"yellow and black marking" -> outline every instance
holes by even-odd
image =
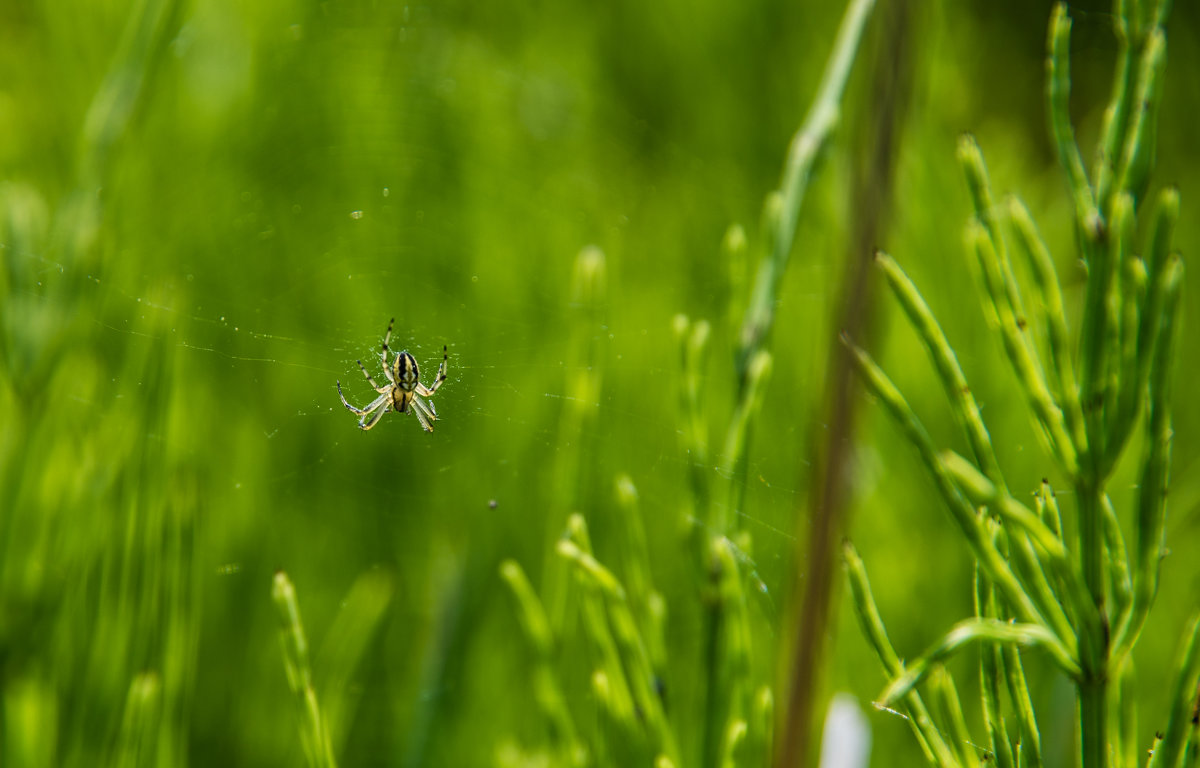
[[[419,367],[414,357],[406,351],[397,352],[389,364],[390,343],[394,322],[394,317],[389,323],[381,349],[380,363],[384,373],[388,380],[388,385],[380,388],[360,360],[356,361],[368,382],[380,396],[364,408],[358,408],[349,403],[344,396],[338,380],[337,386],[340,399],[345,407],[360,417],[359,427],[365,431],[376,425],[389,408],[401,413],[407,413],[411,403],[412,409],[425,431],[434,431],[430,423],[438,419],[433,403],[425,398],[431,398],[447,378],[448,353],[447,346],[443,345],[443,359],[432,387],[426,387],[419,382]]]

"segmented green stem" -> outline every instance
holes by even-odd
[[[915,286],[893,258],[881,251],[876,253],[876,263],[882,268],[892,289],[927,350],[942,381],[943,387],[953,406],[955,416],[966,433],[976,460],[982,468],[984,473],[993,484],[1003,487],[1004,481],[985,425],[976,402],[954,353],[944,333]]]
[[[993,581],[1021,619],[1036,624],[1044,624],[1043,618],[985,532],[971,504],[961,492],[936,451],[926,430],[894,384],[864,350],[843,339],[852,353],[852,358],[868,387],[884,404],[893,418],[918,450],[956,522],[988,576]]]
[[[280,635],[287,678],[300,714],[300,735],[304,753],[310,768],[335,768],[336,764],[328,731],[318,700],[309,660],[308,643],[301,619],[295,588],[286,573],[278,570],[273,579],[272,596],[280,621]]]
[[[856,613],[863,631],[876,653],[888,678],[894,678],[904,674],[904,666],[889,640],[870,588],[864,564],[852,544],[848,541],[843,544],[844,560]],[[942,736],[922,698],[916,690],[911,690],[903,697],[909,716],[908,721],[928,760],[935,765],[945,768],[956,766],[957,762]]]

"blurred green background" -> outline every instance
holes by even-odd
[[[677,312],[713,322],[707,401],[716,455],[734,392],[731,304],[742,290],[719,249],[727,226],[742,222],[755,242],[764,195],[777,185],[787,144],[812,99],[843,8],[822,2],[394,3],[380,1],[8,2],[0,4],[0,559],[0,758],[6,766],[120,763],[131,738],[142,740],[145,765],[285,766],[303,761],[269,593],[276,568],[294,580],[318,675],[343,680],[335,726],[341,765],[489,765],[504,747],[536,748],[546,733],[527,684],[531,659],[497,565],[514,557],[541,586],[568,511],[587,514],[598,555],[605,557],[617,474],[628,473],[638,488],[657,585],[669,603],[667,698],[687,766],[699,762],[700,594],[681,535],[687,461],[679,444]],[[1083,273],[1073,261],[1069,201],[1047,137],[1042,80],[1047,2],[914,3],[909,12],[907,105],[898,128],[890,221],[879,240],[916,279],[959,351],[1009,476],[1032,488],[1052,472],[981,311],[961,241],[969,203],[953,155],[961,131],[978,136],[999,193],[1021,192],[1050,242],[1076,313]],[[752,598],[756,675],[772,684],[784,672],[795,569],[803,580],[811,453],[826,423],[821,408],[836,297],[853,237],[850,192],[879,97],[869,80],[892,18],[881,1],[850,80],[843,119],[803,206],[796,248],[777,308],[773,372],[751,444],[743,527],[754,539],[744,564],[764,588]],[[970,560],[910,447],[864,397],[854,448],[850,535],[862,551],[896,648],[914,656],[970,610]],[[1200,596],[1200,405],[1193,394],[1200,361],[1187,329],[1200,327],[1200,269],[1190,263],[1176,395],[1173,500],[1160,598],[1139,653],[1147,744],[1182,624]],[[1176,240],[1188,254],[1200,240],[1200,165],[1194,122],[1200,103],[1200,11],[1182,1],[1171,20],[1157,180],[1179,186],[1184,206]],[[445,343],[451,358],[435,433],[396,413],[365,434],[337,400],[336,380],[359,405],[373,396],[353,361],[372,364],[389,318],[396,316],[395,348],[411,350],[429,378]],[[869,708],[884,679],[839,592],[820,695],[847,689],[862,701],[875,736],[875,765],[917,764],[922,757],[902,720]],[[876,292],[874,348],[942,446],[963,447],[918,343],[882,291]],[[1073,3],[1074,119],[1089,160],[1116,53],[1107,3]],[[1070,685],[1034,656],[1029,662],[1050,758],[1067,762],[1075,710]],[[572,280],[578,253],[590,245],[604,252],[604,290],[584,296]],[[157,690],[144,731],[128,721],[139,684]],[[587,699],[587,659],[578,658],[568,696]],[[1114,484],[1119,508],[1135,480],[1127,467]],[[587,392],[572,384],[589,372],[600,386]]]

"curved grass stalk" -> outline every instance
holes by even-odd
[[[1115,15],[1122,51],[1098,154],[1095,188],[1087,178],[1069,119],[1069,20],[1065,4],[1055,6],[1049,30],[1047,86],[1051,129],[1072,198],[1079,250],[1087,268],[1077,366],[1072,358],[1062,295],[1052,260],[1027,210],[1014,198],[1008,206],[1014,234],[1030,266],[1040,300],[1033,308],[1048,338],[1049,385],[1044,379],[999,229],[981,153],[971,139],[963,139],[959,153],[976,214],[967,239],[982,269],[985,311],[999,330],[1006,354],[1034,414],[1036,430],[1070,481],[1076,502],[1078,543],[1064,540],[1061,514],[1048,482],[1043,479],[1034,510],[1011,496],[952,349],[911,282],[888,257],[880,260],[895,293],[930,354],[956,416],[967,432],[974,464],[951,451],[936,453],[927,433],[893,384],[862,350],[853,350],[863,379],[914,443],[978,561],[977,618],[961,623],[921,658],[903,669],[884,693],[884,703],[905,695],[946,656],[977,640],[996,646],[985,651],[981,668],[985,716],[998,764],[1040,764],[1039,737],[1017,650],[1019,644],[1040,645],[1075,680],[1079,698],[1081,764],[1087,768],[1106,768],[1112,756],[1131,765],[1136,719],[1127,698],[1133,686],[1129,656],[1153,603],[1164,545],[1165,496],[1170,462],[1170,374],[1183,265],[1168,254],[1180,203],[1173,188],[1159,195],[1146,262],[1137,257],[1137,213],[1154,163],[1154,132],[1165,59],[1164,21],[1168,4],[1116,2]],[[1132,564],[1106,485],[1141,415],[1146,433],[1136,507],[1136,562]],[[1176,727],[1155,745],[1151,766],[1179,766],[1187,738],[1182,721],[1195,705],[1196,652],[1194,639],[1180,664],[1180,681],[1171,712]],[[1003,675],[1028,751],[1009,749],[997,682]],[[949,716],[957,713],[949,681],[936,684]],[[1009,525],[1002,529],[972,514],[980,504]],[[1011,611],[1022,623],[1004,622],[1002,611]],[[975,755],[958,754],[959,761],[971,763]]]
[[[1176,668],[1176,674],[1169,701],[1169,712],[1166,730],[1152,752],[1147,768],[1180,768],[1184,763],[1186,743],[1190,740],[1195,750],[1196,734],[1195,712],[1198,705],[1197,692],[1200,681],[1200,615],[1191,621],[1184,646]],[[1193,765],[1196,758],[1194,752],[1190,757]]]
[[[301,619],[295,588],[285,572],[279,571],[275,575],[271,594],[281,622],[280,637],[287,676],[300,716],[300,737],[306,759],[310,768],[337,768],[327,724],[317,698],[309,657],[308,643]]]
[[[500,569],[501,576],[510,588],[518,607],[517,616],[525,635],[537,658],[532,681],[534,696],[542,713],[550,724],[551,739],[568,765],[583,765],[585,761],[583,749],[578,739],[577,732],[552,664],[555,647],[549,620],[539,598],[520,566],[514,561],[509,560],[502,563]]]
[[[1001,709],[1001,687],[1004,676],[1004,663],[997,645],[985,644],[981,649],[979,663],[980,685],[983,715],[988,734],[992,752],[998,767],[1016,768],[1013,746],[1009,738],[1004,716]],[[975,613],[977,618],[998,618],[994,587],[976,566],[975,571],[974,587]],[[992,522],[989,526],[994,542],[1000,534],[999,526]]]
[[[892,289],[934,363],[957,420],[966,433],[976,460],[991,483],[1003,487],[1003,477],[978,406],[954,353],[944,333],[913,283],[895,261],[885,253],[879,250],[876,254],[876,262],[883,270]]]
[[[1058,401],[1062,406],[1068,431],[1075,446],[1086,445],[1075,365],[1071,356],[1068,327],[1065,316],[1062,292],[1051,256],[1035,225],[1031,215],[1020,200],[1014,196],[1009,201],[1010,219],[1018,242],[1028,261],[1041,301]]]
[[[917,448],[926,467],[930,472],[956,523],[988,577],[995,583],[1016,614],[1025,622],[1045,626],[1045,620],[985,531],[971,504],[959,489],[937,451],[924,427],[894,384],[865,351],[843,338],[852,353],[852,358],[869,389],[882,401],[893,418]]]
[[[1041,624],[1013,623],[997,619],[974,618],[960,621],[936,644],[920,657],[907,665],[904,672],[893,680],[879,697],[879,703],[887,707],[904,696],[915,687],[940,663],[971,643],[1010,644],[1025,647],[1036,647],[1045,650],[1058,668],[1072,678],[1078,678],[1081,673],[1079,666],[1056,636]]]
[[[1070,121],[1069,108],[1070,87],[1069,44],[1071,23],[1065,3],[1057,3],[1053,8],[1050,26],[1049,55],[1047,61],[1047,91],[1051,131],[1060,161],[1067,174],[1068,182],[1075,208],[1077,221],[1088,240],[1096,240],[1102,228],[1101,216],[1091,189]]]
[[[576,571],[601,599],[593,602],[594,614],[588,628],[606,644],[611,660],[606,666],[610,681],[622,680],[629,706],[622,706],[629,728],[638,731],[642,722],[656,755],[665,755],[677,764],[678,752],[674,736],[668,724],[662,701],[655,687],[655,673],[646,644],[629,604],[626,591],[613,573],[596,559],[578,540],[564,539],[558,543],[557,552],[575,567]],[[573,516],[574,527],[582,529],[582,517]]]
[[[777,214],[765,217],[768,223],[765,255],[760,263],[742,329],[738,357],[739,381],[745,381],[753,355],[761,349],[773,326],[775,302],[779,292],[779,285],[787,266],[792,249],[799,213],[813,168],[821,150],[828,141],[841,113],[840,103],[867,22],[876,0],[852,0],[848,4],[816,96],[802,124],[791,140],[778,192],[768,197],[767,210],[775,209]]]
[[[905,673],[904,665],[888,638],[871,591],[864,564],[852,544],[848,541],[843,544],[844,562],[856,612],[862,629],[875,651],[887,675],[894,678]],[[905,706],[908,711],[908,721],[923,751],[930,762],[943,768],[956,766],[957,762],[919,693],[915,689],[909,691],[904,697]]]

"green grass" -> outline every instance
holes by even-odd
[[[1093,179],[1085,172],[1069,118],[1069,20],[1066,5],[1056,5],[1050,22],[1047,85],[1051,129],[1072,195],[1079,254],[1087,273],[1077,346],[1068,337],[1061,287],[1046,246],[1019,200],[1011,203],[1015,233],[1031,263],[1036,289],[1031,313],[1025,310],[978,145],[967,136],[958,149],[975,210],[966,236],[982,278],[985,311],[999,336],[1043,448],[1074,494],[1070,533],[1044,479],[1037,513],[1012,496],[977,404],[949,342],[914,285],[890,256],[878,256],[890,284],[927,348],[952,407],[971,444],[973,460],[940,452],[905,398],[864,349],[852,348],[861,374],[920,453],[976,561],[975,618],[961,621],[926,653],[905,665],[888,643],[859,557],[849,548],[847,559],[858,614],[891,680],[879,700],[885,707],[905,701],[927,757],[938,765],[976,764],[978,755],[937,749],[938,718],[931,718],[914,688],[969,643],[985,644],[980,660],[982,707],[992,755],[1000,765],[1042,764],[1040,734],[1017,647],[1041,648],[1077,689],[1079,757],[1083,766],[1138,765],[1137,705],[1128,700],[1136,675],[1131,657],[1157,593],[1161,561],[1167,554],[1165,528],[1172,445],[1171,392],[1184,264],[1171,243],[1181,201],[1174,187],[1160,193],[1145,236],[1137,237],[1137,207],[1148,191],[1166,49],[1164,30],[1168,4],[1159,2],[1144,19],[1137,7],[1119,6],[1117,29],[1122,44]],[[1135,504],[1120,516],[1109,494],[1109,482],[1138,422],[1144,431]],[[1183,639],[1187,650],[1174,672],[1176,694],[1167,702],[1169,723],[1185,721],[1195,710],[1194,630]],[[1176,726],[1153,741],[1151,765],[1192,765],[1200,751],[1196,731]],[[960,732],[961,709],[955,697],[941,714],[942,731]],[[1128,557],[1121,517],[1136,533],[1135,558]],[[1050,365],[1040,363],[1039,345],[1044,345]],[[1003,713],[1021,725],[1010,732]],[[1135,242],[1149,246],[1145,259]]]
[[[843,8],[817,3],[399,4],[147,0],[132,4],[31,3],[0,8],[0,765],[10,766],[179,765],[765,765],[792,710],[786,691],[815,451],[827,422],[822,403],[855,207],[851,195],[879,105],[874,79],[885,40],[881,3],[857,47],[835,44]],[[1011,742],[1036,718],[1045,764],[1065,764],[1077,752],[1071,662],[1089,669],[1070,572],[1094,595],[1096,558],[1111,599],[1108,695],[1123,706],[1107,722],[1121,765],[1141,758],[1162,732],[1162,765],[1191,737],[1184,706],[1194,688],[1195,646],[1179,647],[1196,604],[1200,410],[1189,393],[1200,359],[1190,351],[1197,269],[1171,279],[1174,248],[1188,257],[1200,234],[1191,211],[1200,174],[1191,130],[1200,34],[1196,9],[1178,2],[1166,28],[1166,70],[1132,44],[1128,68],[1107,6],[1072,8],[1070,96],[1056,89],[1054,132],[1044,109],[1045,9],[1003,11],[981,2],[910,9],[911,101],[895,145],[891,215],[878,244],[895,258],[880,277],[913,286],[955,354],[992,452],[981,457],[975,417],[926,363],[931,331],[902,319],[919,305],[876,293],[871,351],[930,439],[923,459],[874,401],[857,395],[846,534],[871,572],[874,602],[898,661],[883,674],[844,589],[833,592],[826,656],[810,695],[819,718],[833,691],[851,691],[867,711],[876,765],[921,764],[924,749],[970,763],[1003,713]],[[448,344],[450,379],[438,393],[435,433],[394,412],[365,434],[337,400],[336,379],[355,403],[370,394],[354,361],[371,365],[388,318],[427,374]],[[1004,522],[978,522],[978,552],[1006,536],[1013,548],[980,577],[928,468],[933,462],[970,507],[987,504]],[[933,725],[922,729],[868,704],[919,659],[929,662],[917,688]],[[1080,269],[1075,244],[1093,208],[1120,225],[1108,271]],[[954,151],[963,130],[986,152],[992,203],[973,201]],[[1092,504],[1086,568],[1075,546],[1076,483],[1103,475],[1112,505]],[[1018,299],[1037,335],[1030,368],[1003,329]],[[1177,351],[1145,354],[1160,331],[1124,318],[1171,316]],[[1162,468],[1168,402],[1172,469],[1166,514],[1153,503]],[[788,147],[803,126],[830,139],[812,156]],[[959,626],[953,658],[938,643],[978,602],[981,621]],[[1106,122],[1114,65],[1129,100]],[[826,61],[853,50],[843,96]],[[1067,451],[1097,429],[1116,450]],[[1075,375],[1080,418],[1052,416],[1070,393]],[[1140,41],[1153,4],[1129,3]],[[1155,572],[1156,554],[1160,528],[1171,552]],[[1080,355],[1071,333],[1092,328]],[[1108,148],[1078,159],[1071,146]],[[1085,404],[1104,394],[1100,419]]]

